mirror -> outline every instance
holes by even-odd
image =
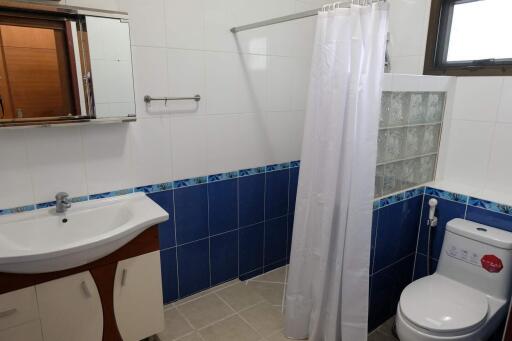
[[[135,104],[129,26],[126,14],[111,12],[104,13],[70,7],[24,4],[12,2],[0,2],[0,126],[10,126],[70,123],[135,118]]]
[[[94,95],[95,114],[97,118],[106,117],[118,117],[129,116],[135,113],[134,90],[132,76],[132,65],[129,30],[128,23],[116,19],[95,17],[88,16],[86,20],[90,59],[91,65],[92,81],[94,88]]]

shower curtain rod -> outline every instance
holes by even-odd
[[[231,28],[230,32],[234,33],[257,28],[276,24],[291,21],[305,18],[309,17],[316,16],[322,8],[311,10],[289,15],[270,19],[254,23],[236,27]]]
[[[293,14],[270,19],[241,26],[231,28],[230,31],[234,33],[276,24],[301,19],[318,15],[318,12],[328,9],[335,8],[347,8],[354,4],[365,4],[383,1],[386,0],[354,0],[347,2],[338,2],[315,9]]]

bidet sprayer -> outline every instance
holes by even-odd
[[[436,227],[438,222],[438,218],[435,215],[436,208],[438,204],[438,200],[433,198],[429,200],[429,208],[430,206],[429,212],[428,225],[431,227]]]

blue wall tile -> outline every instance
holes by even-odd
[[[265,258],[265,266],[284,259],[286,258],[287,237],[288,223],[287,216],[267,221],[265,223],[265,242],[264,246]]]
[[[416,256],[415,263],[413,280],[415,280],[419,279],[428,275],[427,272],[427,264],[426,259],[427,259],[426,255],[420,254],[422,253],[417,253]],[[430,274],[433,274],[436,270],[438,261],[432,258],[430,258]]]
[[[299,174],[300,168],[296,167],[298,168],[291,168],[290,171],[290,178],[289,199],[289,213],[293,213],[295,209],[296,202],[297,190],[299,178]]]
[[[211,277],[211,285],[213,286],[232,279],[238,277],[238,231],[234,231],[213,237],[210,240]]]
[[[239,178],[239,221],[240,227],[254,224],[262,222],[264,219],[264,202],[265,180],[265,174],[259,174],[255,175]]]
[[[469,206],[468,205],[466,219],[482,224],[512,232],[512,216],[487,210],[475,207]]]
[[[369,331],[374,329],[390,318],[395,314],[401,293],[406,286],[411,283],[413,271],[414,257],[413,253],[398,262],[383,270],[372,275],[371,280],[369,319]]]
[[[370,262],[370,266],[369,270],[371,275],[373,273],[374,259],[375,251],[376,237],[378,225],[379,214],[379,210],[374,210],[372,216],[372,221],[371,242]]]
[[[207,237],[209,235],[208,226],[208,208],[207,185],[200,185],[176,189],[174,192],[175,205],[176,229],[177,243],[179,245]]]
[[[437,259],[439,258],[444,237],[446,225],[450,220],[457,218],[464,218],[466,209],[466,205],[461,203],[440,198],[436,198],[438,201],[438,205],[436,209],[436,215],[438,218],[438,223],[437,227],[433,228],[431,232],[431,257]],[[428,228],[427,223],[429,211],[428,201],[434,197],[426,195],[424,200],[423,209],[423,215],[421,221],[421,226],[418,243],[418,248],[417,252],[427,255],[428,234]]]
[[[374,272],[378,271],[383,268],[392,264],[409,254],[415,252],[418,233],[421,208],[422,197],[417,197],[384,207],[379,210],[378,226],[375,249]]]
[[[162,286],[163,292],[164,303],[167,304],[178,299],[179,297],[178,284],[177,267],[176,252],[176,248],[172,248],[161,251],[160,255],[161,259]]]
[[[287,214],[288,210],[289,180],[290,171],[288,169],[266,173],[265,209],[265,219],[270,219],[280,217]]]
[[[173,190],[148,194],[149,197],[153,200],[169,214],[169,220],[163,223],[159,224],[159,234],[160,248],[165,249],[176,245],[175,235],[174,216],[174,209]]]
[[[242,228],[239,231],[239,253],[240,261],[239,269],[240,275],[242,275],[260,268],[263,268],[263,252],[264,224],[260,223],[253,226]]]
[[[265,273],[273,270],[284,266],[289,263],[287,259],[283,259],[281,260],[264,266],[264,271]]]
[[[208,184],[209,219],[210,234],[213,235],[218,234],[232,230],[238,227],[238,200],[237,196],[238,188],[238,179],[221,181]]]
[[[179,283],[180,297],[182,298],[208,288],[210,287],[209,251],[209,240],[207,239],[202,240],[180,246],[178,246],[178,263]]]
[[[263,268],[259,268],[257,269],[252,271],[244,274],[240,275],[239,279],[242,281],[244,281],[248,280],[252,278],[260,275],[263,274]]]

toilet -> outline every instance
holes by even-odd
[[[447,224],[442,250],[436,273],[413,282],[403,290],[397,310],[396,323],[397,334],[401,341],[422,341],[439,340],[462,341],[484,341],[488,339],[505,317],[508,310],[508,301],[511,293],[512,263],[512,233],[461,219],[454,219]]]

